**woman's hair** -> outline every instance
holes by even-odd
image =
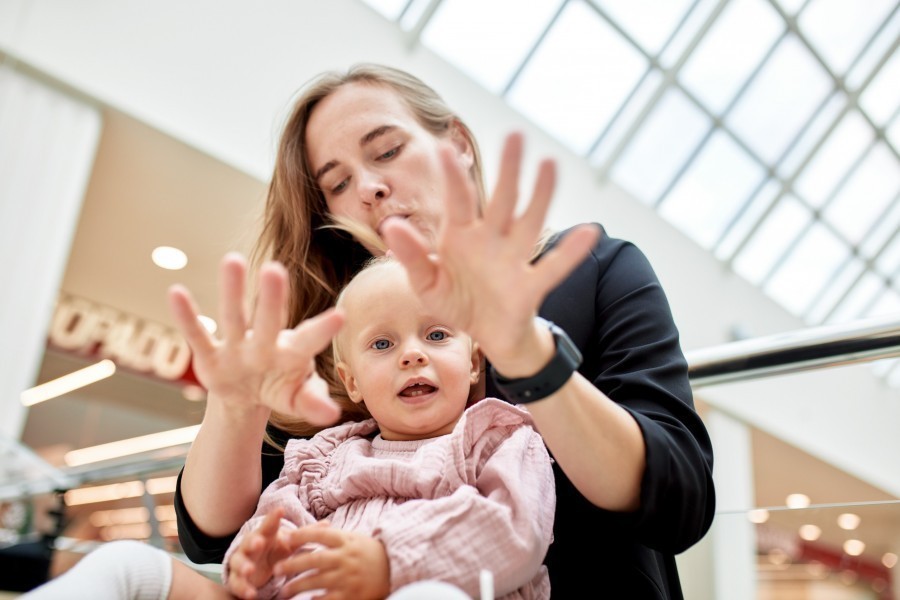
[[[289,322],[292,326],[333,306],[337,294],[370,257],[370,253],[356,239],[377,240],[374,231],[361,231],[356,225],[330,216],[323,195],[314,179],[308,159],[306,132],[310,117],[318,103],[344,85],[354,83],[382,86],[394,92],[404,101],[420,124],[435,136],[446,136],[455,128],[469,140],[474,156],[471,172],[482,206],[485,201],[481,156],[475,139],[470,130],[434,90],[415,77],[401,70],[374,64],[358,64],[343,72],[325,72],[306,84],[295,102],[280,139],[273,176],[268,189],[261,234],[252,254],[253,263],[257,268],[264,260],[277,260],[287,268],[289,282]],[[317,356],[317,367],[328,382],[333,396],[343,407],[342,420],[358,420],[366,417],[355,403],[341,401],[345,391],[335,373],[332,354],[326,351]],[[321,429],[302,420],[273,412],[269,422],[290,435],[311,435]],[[267,441],[277,447],[282,448],[267,435]]]

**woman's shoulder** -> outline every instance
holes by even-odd
[[[602,224],[598,222],[582,222],[562,229],[550,231],[546,236],[545,251],[556,245],[563,238],[575,229],[589,225],[597,228],[600,234],[590,256],[595,260],[611,260],[615,258],[625,249],[632,249],[641,254],[634,242],[624,238],[611,235],[608,229]]]

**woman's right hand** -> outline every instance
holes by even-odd
[[[194,371],[200,383],[208,390],[210,399],[234,411],[254,410],[262,405],[282,413],[300,417],[315,425],[329,425],[340,417],[340,409],[330,397],[327,384],[315,371],[315,356],[326,348],[343,323],[343,315],[333,309],[300,323],[294,329],[286,329],[288,284],[286,271],[281,264],[272,262],[263,266],[260,271],[258,300],[251,324],[248,319],[244,301],[247,267],[244,257],[237,253],[229,253],[222,260],[220,270],[219,338],[210,334],[198,319],[199,313],[189,290],[181,285],[173,285],[169,291],[169,301],[177,326],[192,350]]]

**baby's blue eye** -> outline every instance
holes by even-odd
[[[446,332],[438,330],[431,332],[427,335],[427,339],[431,341],[441,341],[445,339],[447,335]]]
[[[390,348],[390,342],[385,339],[380,339],[372,342],[372,347],[377,350],[384,350]]]
[[[381,159],[389,159],[396,155],[399,150],[399,148],[394,148],[386,152],[379,157]]]

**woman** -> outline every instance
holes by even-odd
[[[363,64],[344,74],[326,74],[311,83],[299,98],[283,133],[256,256],[275,260],[260,268],[258,300],[250,324],[241,309],[246,267],[238,256],[223,260],[221,302],[222,340],[213,340],[197,322],[197,312],[186,289],[174,288],[170,300],[181,330],[194,350],[195,371],[210,392],[204,421],[181,473],[176,501],[182,545],[192,561],[220,561],[235,532],[252,513],[262,488],[276,477],[284,460],[278,450],[290,437],[314,432],[309,426],[359,417],[341,413],[327,395],[338,388],[324,349],[341,324],[339,315],[326,311],[340,288],[372,253],[382,253],[382,239],[404,265],[422,302],[457,328],[467,331],[482,349],[492,371],[483,394],[524,402],[555,461],[557,500],[554,540],[546,560],[555,597],[573,597],[598,588],[611,597],[681,598],[674,556],[699,540],[710,527],[714,506],[711,443],[693,405],[684,357],[665,294],[644,255],[632,244],[602,235],[595,225],[578,226],[539,245],[540,232],[553,190],[554,163],[542,162],[529,205],[516,216],[522,136],[510,135],[505,146],[497,185],[489,201],[483,189],[479,151],[470,131],[429,87],[405,72]],[[332,226],[336,221],[372,231],[357,241]],[[536,314],[558,325],[552,330]]]

